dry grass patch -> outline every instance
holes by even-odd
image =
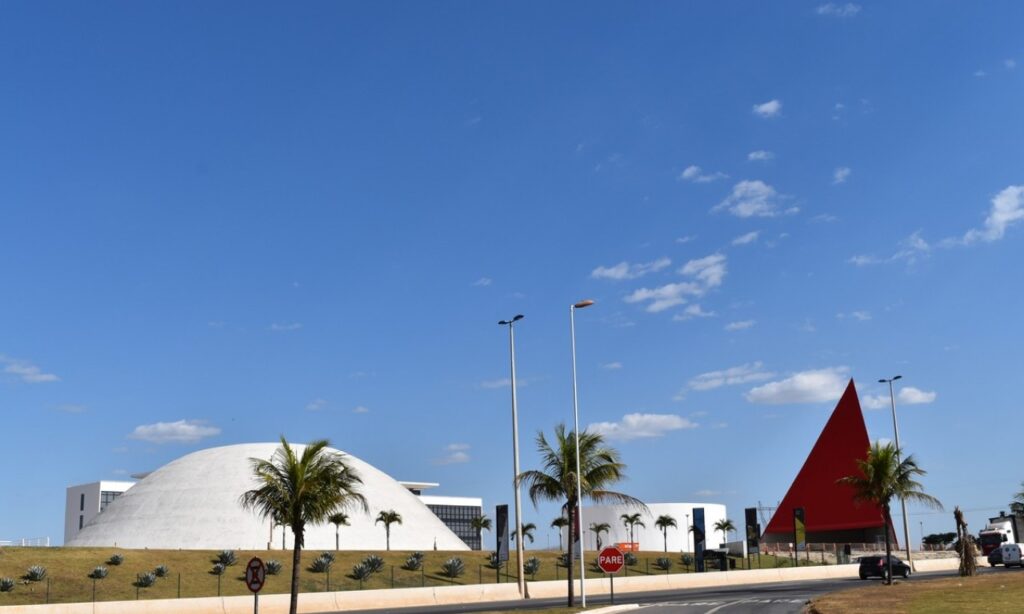
[[[886,612],[890,614],[943,614],[984,612],[988,614],[1015,614],[1024,611],[1024,571],[1014,570],[1005,572],[996,572],[970,578],[946,578],[934,580],[909,582],[898,582],[890,587],[874,581],[868,586],[838,592],[813,600],[811,611],[820,614],[858,614],[865,611],[865,604],[870,604],[871,611]]]

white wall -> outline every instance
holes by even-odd
[[[133,486],[134,482],[106,481],[102,481],[67,487],[66,494],[64,540],[65,544],[78,535],[80,528],[87,526],[100,512],[101,492],[108,491],[123,493]]]
[[[662,515],[669,515],[675,518],[678,527],[667,529],[667,551],[671,553],[692,552],[694,546],[692,537],[687,530],[688,524],[693,524],[693,508],[705,508],[705,518],[706,544],[708,548],[717,548],[722,540],[721,533],[713,530],[713,524],[727,517],[727,509],[723,504],[703,503],[648,503],[646,511],[621,505],[584,507],[583,513],[585,548],[589,550],[596,549],[595,534],[588,528],[594,523],[607,523],[612,526],[610,532],[602,534],[603,546],[629,541],[628,530],[619,517],[624,514],[641,513],[645,527],[636,526],[634,530],[634,538],[642,551],[661,551],[665,549],[665,537],[655,525],[655,520]],[[740,529],[742,522],[734,520],[734,524]],[[729,536],[729,540],[736,539],[737,532]]]

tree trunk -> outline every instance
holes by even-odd
[[[574,506],[570,503],[568,514],[569,524],[568,528],[567,551],[567,567],[568,589],[567,593],[568,597],[567,603],[567,607],[572,608],[574,604],[574,547],[575,511]]]
[[[667,527],[663,529],[664,545],[664,552],[667,553]]]
[[[294,530],[295,537],[293,551],[293,563],[291,583],[291,592],[290,599],[289,614],[297,614],[297,603],[299,588],[299,576],[301,565],[301,550],[303,542],[304,528],[298,525]]]
[[[336,527],[336,552],[340,550],[339,546],[340,542],[339,535],[339,531]]]
[[[386,550],[390,552],[390,526],[389,524],[385,524],[386,530]]]
[[[889,505],[886,503],[883,508],[886,522],[885,543],[886,553],[887,573],[886,584],[891,585],[892,581],[891,545],[890,532],[893,531],[892,522]]]

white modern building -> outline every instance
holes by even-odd
[[[239,502],[242,493],[257,487],[250,463],[251,458],[271,459],[280,443],[256,443],[211,448],[186,455],[146,475],[135,484],[100,482],[95,490],[97,501],[101,500],[105,485],[121,484],[121,495],[112,497],[100,514],[98,506],[90,517],[83,513],[91,505],[88,495],[83,501],[76,486],[68,490],[68,516],[75,531],[66,535],[65,546],[113,546],[127,548],[192,549],[239,549],[292,548],[294,540],[289,530],[271,526],[270,522],[243,508]],[[340,547],[349,550],[384,550],[385,529],[373,521],[381,510],[396,510],[403,518],[402,524],[391,525],[391,549],[403,550],[469,550],[468,546],[412,491],[378,469],[356,457],[345,454],[346,460],[362,479],[361,491],[369,503],[369,511],[349,509],[350,525],[340,527]],[[327,524],[306,527],[305,547],[311,549],[333,549],[335,545],[335,526]]]
[[[633,541],[639,545],[637,549],[647,551],[694,552],[693,535],[686,529],[694,523],[694,508],[704,508],[706,548],[717,548],[722,542],[738,539],[735,533],[723,541],[721,533],[713,529],[714,524],[728,517],[725,505],[712,503],[647,503],[647,510],[624,505],[583,507],[584,537],[584,547],[591,552],[597,549],[596,534],[589,528],[595,524],[607,523],[610,528],[609,533],[601,533],[602,546],[630,542],[629,529],[623,522],[621,516],[639,513],[644,526],[634,525]],[[667,529],[666,535],[655,526],[656,518],[666,514],[676,520],[677,527]],[[740,532],[737,536],[742,537],[742,519],[734,522]]]
[[[100,481],[67,487],[66,496],[64,539],[65,544],[77,536],[79,532],[114,501],[134,485],[134,482],[120,481]]]
[[[413,482],[401,481],[400,484],[414,494],[448,527],[473,550],[482,550],[482,537],[480,531],[473,527],[472,521],[483,514],[483,503],[481,498],[431,495],[423,495],[422,491],[438,487],[439,483],[429,482]]]

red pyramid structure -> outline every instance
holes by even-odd
[[[851,379],[845,391],[803,465],[764,532],[763,539],[768,542],[792,542],[794,538],[794,508],[805,508],[807,542],[873,542],[884,533],[885,524],[881,507],[866,502],[854,503],[852,487],[836,483],[841,478],[858,472],[857,460],[866,459],[870,442],[854,383]]]

